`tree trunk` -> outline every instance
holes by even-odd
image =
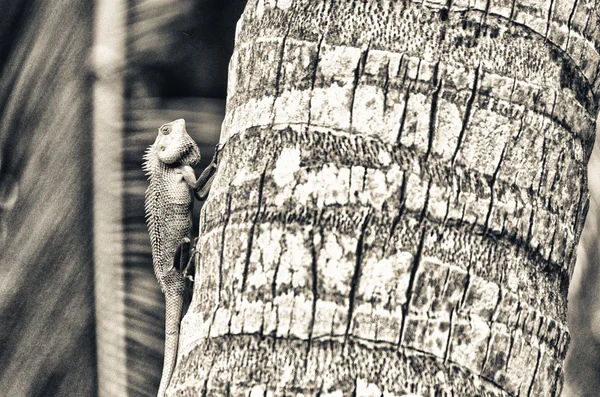
[[[566,329],[566,296],[587,204],[586,164],[591,150],[598,97],[598,12],[590,2],[469,2],[432,3],[378,1],[250,0],[240,23],[230,67],[228,101],[221,142],[226,144],[213,189],[203,211],[194,297],[183,323],[179,361],[169,395],[279,396],[283,395],[430,396],[558,396],[562,388],[563,361],[570,336]]]

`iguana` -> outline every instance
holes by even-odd
[[[149,186],[146,192],[145,203],[146,221],[150,236],[154,271],[161,289],[165,297],[165,346],[163,370],[158,393],[158,397],[163,397],[169,384],[176,362],[180,323],[186,291],[186,275],[188,265],[190,238],[192,223],[193,194],[199,200],[204,200],[208,194],[216,169],[218,147],[211,164],[203,172],[197,181],[192,166],[200,161],[200,149],[186,131],[184,119],[179,119],[160,126],[155,143],[149,147],[145,154],[143,168],[149,176]]]

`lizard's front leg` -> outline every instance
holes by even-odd
[[[219,159],[219,155],[224,146],[225,145],[218,144],[215,149],[215,151],[211,162],[203,171],[193,187],[194,194],[196,198],[200,201],[204,201],[207,197],[209,193],[218,167]]]
[[[195,178],[195,174],[193,168],[187,164],[180,167],[180,171],[185,181],[192,189],[197,200],[204,201],[207,197],[209,193],[218,167],[219,155],[224,146],[225,145],[217,144],[213,157],[210,164],[204,169],[198,179]]]

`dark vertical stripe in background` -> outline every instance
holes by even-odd
[[[54,2],[30,0],[28,1],[0,1],[0,376],[0,396],[93,396],[96,392],[96,379],[92,273],[91,196],[91,87],[87,69],[88,52],[92,42],[93,2],[77,0]]]

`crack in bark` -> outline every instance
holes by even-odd
[[[450,313],[449,323],[449,327],[447,341],[446,349],[445,350],[443,360],[444,364],[447,364],[451,350],[451,342],[453,334],[454,318],[456,308],[453,308]]]
[[[241,287],[240,292],[242,295],[245,291],[251,255],[255,229],[259,219],[261,213],[262,207],[264,184],[266,175],[267,167],[266,165],[260,177],[258,192],[258,200],[256,214],[253,221],[248,234],[248,241],[245,260],[244,266]]]
[[[232,197],[230,192],[228,192],[226,201],[227,209],[222,231],[221,234],[221,245],[219,255],[219,261],[218,276],[219,274],[218,292],[216,306],[213,312],[211,321],[208,328],[208,335],[210,336],[211,331],[217,312],[220,307],[221,303],[221,296],[223,280],[223,265],[225,246],[225,241],[226,229],[229,223],[231,216],[231,205]]]
[[[285,246],[287,243],[286,236],[288,236],[284,233],[281,238],[280,243],[280,250],[274,271],[272,285],[271,283],[271,288],[272,298],[276,297],[277,296],[276,291],[277,293],[277,278],[279,270],[281,263],[281,258],[282,258]],[[282,226],[283,230],[288,225],[285,222]]]
[[[271,117],[272,115],[271,123],[273,126],[275,119],[275,113],[274,108],[276,99],[280,97],[280,86],[279,88],[280,83],[282,68],[283,68],[285,48],[287,39],[291,28],[291,24],[289,24],[281,40],[281,47],[279,53],[279,61],[278,61],[276,73],[274,85],[275,87],[274,95],[274,99],[271,106]]]
[[[351,397],[357,397],[358,382],[358,378],[356,376],[354,379],[354,386],[351,395]]]
[[[423,223],[423,220],[426,219],[427,212],[427,208],[429,204],[431,188],[432,186],[432,180],[431,177],[428,181],[427,189],[426,191],[424,204],[421,212],[419,218],[419,223]]]
[[[495,202],[494,203],[495,195],[495,186],[501,167],[502,163],[504,159],[509,141],[509,138],[505,144],[501,153],[499,161],[493,174],[490,184],[490,202],[484,225],[484,229],[483,236],[486,236],[489,229],[492,210],[493,210]]]
[[[436,128],[437,120],[438,104],[439,96],[442,90],[443,84],[443,78],[440,78],[440,61],[438,61],[434,68],[434,75],[432,83],[436,88],[432,95],[431,102],[430,114],[429,123],[429,130],[428,145],[427,150],[424,157],[427,162],[433,148],[434,139]]]
[[[454,168],[456,160],[462,144],[469,120],[472,109],[473,104],[477,95],[477,88],[479,80],[479,75],[481,71],[481,62],[475,70],[474,75],[474,79],[470,97],[468,98],[465,109],[465,112],[462,125],[457,141],[457,145],[454,153],[451,160],[451,167]]]
[[[400,188],[399,199],[399,209],[398,214],[394,218],[390,230],[388,237],[384,243],[383,248],[383,255],[386,255],[388,246],[403,215],[404,214],[406,198],[406,189],[408,177],[406,172],[403,172],[402,183]]]
[[[406,84],[408,78],[408,84],[406,88],[406,92],[404,98],[404,106],[400,121],[400,123],[396,140],[396,144],[401,147],[401,140],[408,111],[408,104],[410,97],[411,90],[413,85],[414,81],[408,77],[408,65],[407,65],[404,72],[403,79],[403,84]],[[417,72],[416,74],[418,78],[421,64],[421,60],[419,57],[419,62],[417,68]],[[403,57],[400,62],[402,65]]]
[[[350,287],[347,319],[347,323],[345,332],[343,345],[345,346],[349,336],[352,323],[355,302],[355,298],[360,276],[362,262],[362,258],[364,246],[364,240],[370,218],[373,210],[369,209],[363,222],[357,244],[355,259],[356,257],[354,272],[351,281]]]
[[[399,348],[402,345],[406,323],[409,312],[410,301],[411,301],[417,272],[421,261],[421,257],[423,252],[425,239],[426,237],[427,228],[423,227],[413,262],[413,266],[409,278],[409,282],[407,287],[406,298],[406,302],[401,306],[402,314],[402,318],[398,343]]]
[[[548,35],[552,21],[553,9],[554,4],[554,0],[550,0],[550,3],[548,11],[547,24],[545,34],[545,40],[548,40]],[[568,47],[566,47],[567,52],[568,51]]]
[[[308,105],[307,126],[311,126],[311,121],[312,111],[311,113],[312,105],[312,100],[314,95],[314,91],[316,83],[318,67],[321,49],[322,49],[322,44],[325,36],[322,34],[317,44],[314,64],[314,68],[311,75],[311,81],[310,96]]]
[[[353,124],[354,105],[356,94],[357,89],[360,78],[364,73],[365,66],[367,58],[371,43],[370,39],[368,43],[364,50],[362,50],[355,69],[353,83],[351,92],[349,108],[350,112],[349,117],[349,129],[351,132]]]
[[[535,383],[537,374],[539,370],[539,366],[541,361],[542,354],[541,350],[538,349],[538,353],[535,368],[532,377],[532,381],[527,393],[527,397],[531,397],[532,393]]]
[[[515,340],[514,334],[514,330],[511,330],[510,334],[509,335],[509,347],[507,353],[507,358],[504,369],[506,373],[508,370],[511,359],[512,350],[514,345],[514,338]],[[520,301],[519,304],[520,306]]]
[[[527,246],[531,246],[531,242],[533,237],[534,224],[535,218],[535,209],[532,205],[529,221],[529,224],[527,236],[524,242]]]
[[[492,349],[492,342],[494,334],[492,330],[491,323],[490,325],[490,334],[486,345],[486,349],[484,358],[482,362],[480,373],[483,374],[484,371],[488,361],[490,353]],[[493,379],[487,379],[491,382],[494,382]]]
[[[469,254],[469,264],[466,270],[465,280],[465,284],[462,296],[459,302],[458,307],[461,312],[464,308],[465,303],[471,284],[471,274],[473,260],[472,262],[473,251],[472,250]]]
[[[487,34],[487,18],[489,14],[489,10],[491,1],[490,0],[486,0],[485,8],[484,8],[482,17],[481,17],[479,26],[478,26],[476,31],[475,38],[479,38],[482,27],[484,27]]]
[[[212,355],[214,356],[211,359],[211,363],[208,370],[206,375],[206,379],[204,380],[201,392],[201,396],[203,397],[207,397],[208,395],[208,383],[210,379],[210,375],[214,366],[216,356]]]
[[[391,61],[389,57],[387,57],[387,62],[385,66],[385,72],[383,88],[383,109],[384,115],[388,106],[387,103],[387,98],[389,90],[389,69]],[[401,54],[401,60],[404,55],[405,54]]]
[[[546,167],[547,160],[548,154],[547,142],[547,138],[544,136],[542,144],[542,161],[540,173],[540,180],[538,184],[537,193],[538,196],[540,196],[541,189],[544,181],[544,175],[545,173],[547,177],[547,172],[544,172]]]
[[[310,243],[311,249],[311,264],[312,286],[312,292],[313,298],[311,316],[309,327],[308,337],[308,341],[306,351],[305,367],[307,368],[310,351],[312,344],[312,339],[313,335],[316,316],[316,310],[318,298],[318,279],[317,256],[316,247],[314,241],[314,232],[312,228],[309,234]],[[321,242],[322,244],[324,240],[322,238]],[[320,233],[322,235],[322,228]]]

